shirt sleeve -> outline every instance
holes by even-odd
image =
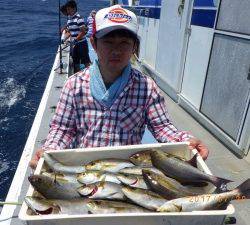
[[[76,116],[74,100],[73,89],[72,89],[70,84],[70,80],[68,80],[62,90],[62,92],[58,102],[55,114],[52,119],[50,125],[50,129],[45,143],[42,148],[46,150],[49,149],[55,149],[53,150],[64,149],[69,148],[72,142],[74,141],[76,133],[76,124],[75,120]]]
[[[194,136],[185,131],[178,131],[178,129],[174,126],[170,120],[166,105],[164,98],[160,93],[159,89],[158,89],[156,84],[153,82],[152,92],[151,93],[148,107],[146,112],[147,114],[147,126],[150,131],[157,140],[157,141],[161,143],[172,142],[179,142],[186,141],[190,138]]]

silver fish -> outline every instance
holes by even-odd
[[[143,173],[143,177],[146,183],[151,189],[165,198],[170,200],[171,199],[177,198],[194,195],[204,194],[206,192],[202,189],[199,191],[194,191],[191,187],[182,185],[177,181],[171,178],[164,175],[160,175],[153,172],[154,171],[145,170],[144,168]]]
[[[46,163],[54,172],[65,173],[80,173],[85,172],[85,170],[84,166],[68,166],[61,163],[53,158],[50,154],[45,152],[43,155],[44,159]]]
[[[141,188],[144,189],[148,189],[148,188],[142,176],[138,175],[122,174],[117,174],[117,177],[122,183],[131,187]]]
[[[129,157],[130,161],[134,164],[138,166],[147,167],[152,167],[151,157],[150,154],[151,150],[143,150],[145,151],[141,151],[134,154]]]
[[[118,184],[110,182],[105,182],[101,181],[96,183],[87,185],[79,188],[76,190],[78,191],[80,195],[93,199],[110,199],[123,200],[125,197],[121,189],[122,187]]]
[[[124,168],[131,167],[135,166],[130,161],[122,159],[116,159],[108,158],[110,159],[105,159],[97,160],[90,162],[89,163],[85,165],[86,170],[99,170],[108,172],[115,173]]]
[[[154,166],[164,172],[165,174],[166,175],[175,179],[182,183],[185,182],[198,182],[205,181],[210,182],[219,188],[224,188],[227,183],[232,181],[226,179],[207,174],[192,166],[186,162],[173,157],[169,157],[163,152],[158,150],[156,151],[152,151],[151,156],[152,162]]]
[[[127,187],[123,187],[122,190],[126,197],[130,199],[132,201],[141,206],[150,210],[156,210],[166,202],[168,201],[156,193],[152,192],[152,191],[136,188]]]
[[[190,196],[176,199],[169,201],[165,203],[157,209],[157,211],[164,212],[188,212],[192,211],[209,210],[222,209],[226,208],[226,207],[231,200],[249,198],[250,196],[250,179],[248,179],[240,185],[235,189],[231,191],[226,192],[219,194],[210,194],[206,195]]]
[[[83,185],[79,182],[78,182],[76,174],[67,174],[57,173],[45,172],[47,171],[43,172],[42,171],[41,175],[47,176],[51,178],[59,183],[63,184],[67,184],[67,186],[71,186],[73,188],[77,188]]]
[[[146,167],[136,166],[132,166],[134,167],[125,168],[120,170],[119,173],[126,174],[141,175],[142,175],[142,170],[145,169],[152,171],[153,171],[158,174],[164,175],[165,174],[161,172],[161,171],[154,167]]]
[[[26,196],[24,200],[30,209],[36,214],[42,215],[55,214],[62,214],[75,215],[79,214],[80,215],[84,214],[88,214],[87,202],[88,204],[89,200],[87,199],[81,199],[83,198],[67,200],[51,199],[42,199],[44,198]]]
[[[129,158],[132,163],[138,166],[147,167],[152,167],[151,154],[152,150],[142,150],[144,151],[140,151],[130,156]],[[169,157],[173,157],[181,160],[186,161],[186,159],[169,153],[163,152]]]
[[[37,191],[45,197],[45,198],[50,199],[68,199],[77,198],[81,196],[79,194],[74,187],[73,189],[72,186],[67,184],[68,183],[61,183],[50,177],[49,177],[42,175],[32,175],[28,177],[28,179],[29,181],[36,191]]]
[[[88,184],[95,183],[99,181],[106,181],[120,184],[121,183],[118,178],[117,178],[115,174],[103,171],[86,171],[86,172],[78,174],[77,176],[77,180],[82,183],[84,184]]]
[[[99,214],[118,213],[132,213],[149,212],[149,210],[143,208],[135,205],[123,202],[116,201],[98,200],[93,200],[86,204],[88,208],[90,213],[95,214]]]

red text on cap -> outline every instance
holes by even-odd
[[[112,9],[108,14],[106,14],[104,18],[108,18],[110,21],[118,23],[124,23],[128,22],[132,19],[131,16],[129,16],[125,10],[121,8],[114,8],[116,9]]]

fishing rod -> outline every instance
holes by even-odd
[[[58,34],[59,42],[59,67],[54,70],[60,69],[59,72],[59,74],[62,74],[63,65],[62,58],[62,53],[61,38],[61,15],[60,11],[61,5],[61,0],[58,0],[58,23],[59,33],[58,31],[59,35]]]
[[[53,70],[55,71],[59,69],[60,69],[59,72],[59,74],[63,74],[62,70],[63,68],[62,55],[62,51],[69,46],[67,44],[63,49],[62,47],[62,43],[61,38],[62,34],[61,23],[61,0],[58,0],[58,25],[59,33],[58,31],[59,35],[58,34],[59,42],[59,66],[55,69]]]
[[[30,71],[29,70],[28,74],[33,75],[33,73],[37,71],[37,69],[38,69],[42,66],[48,61],[51,60],[52,57],[54,57],[54,53],[50,53],[48,54],[49,56],[47,57],[39,64]],[[61,51],[65,51],[66,48],[70,46],[68,45],[67,45],[61,49]],[[60,51],[57,51],[58,54]],[[1,202],[0,200],[0,204],[1,206]]]
[[[0,205],[2,206],[3,205],[22,205],[22,203],[20,202],[10,202],[0,201]]]
[[[60,69],[59,73],[62,74],[63,65],[62,60],[62,53],[61,38],[61,15],[60,11],[61,5],[61,0],[58,0],[58,10],[59,22],[58,26],[59,24],[59,46],[60,50],[59,54],[60,62]]]
[[[36,70],[42,66],[49,60],[53,57],[54,57],[54,53],[50,53],[52,54],[49,56],[41,63],[28,73],[31,74],[33,74]],[[69,45],[64,46],[66,47],[61,48],[61,51],[61,52],[64,51]],[[58,51],[56,52],[59,53],[60,51],[60,50]]]
[[[34,74],[32,73],[36,72],[36,70],[42,66],[49,60],[53,57],[54,57],[54,53],[51,53],[51,55],[49,54],[51,56],[49,56],[38,65],[32,70],[28,72],[30,73],[28,74]],[[67,45],[63,48],[61,48],[61,51],[65,50],[69,45]],[[57,51],[58,54],[60,51]]]
[[[0,207],[1,207],[5,205],[13,205],[20,206],[23,204],[20,202],[12,202],[0,201]],[[18,216],[16,215],[9,217],[4,217],[0,216],[0,222],[3,222],[9,220],[13,218],[18,218]]]

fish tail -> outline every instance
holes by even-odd
[[[245,198],[250,199],[250,179],[248,179],[245,181],[236,188],[238,191],[240,196],[244,197]]]
[[[219,177],[214,176],[212,180],[213,184],[216,186],[218,190],[220,190],[224,192],[224,191],[228,191],[227,187],[227,183],[232,182],[232,180],[227,179]]]
[[[197,164],[197,159],[198,153],[196,153],[191,159],[186,162],[188,163],[192,166],[196,168],[198,167]]]

